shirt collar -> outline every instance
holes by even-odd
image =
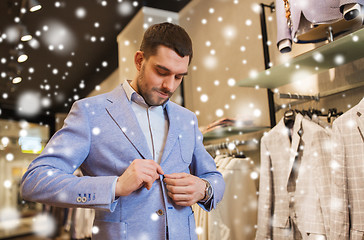
[[[150,106],[145,102],[145,101],[143,97],[132,88],[130,84],[131,80],[125,80],[122,86],[123,86],[125,92],[130,103],[132,101],[138,104],[147,108]],[[163,108],[164,109],[169,101],[168,99],[162,106]]]

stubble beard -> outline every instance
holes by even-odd
[[[168,101],[173,94],[172,92],[166,91],[162,89],[155,87],[152,88],[151,91],[147,91],[144,82],[145,84],[145,73],[144,66],[142,66],[140,73],[137,79],[137,87],[139,91],[139,93],[144,99],[146,103],[150,106],[158,106],[162,105]],[[160,103],[153,100],[153,93],[156,92],[161,92],[169,95],[170,96],[163,101],[161,102]]]

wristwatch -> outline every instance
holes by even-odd
[[[205,195],[203,199],[199,201],[204,202],[205,202],[211,198],[212,194],[212,188],[211,184],[207,181],[208,180],[202,179],[206,184],[205,193]]]

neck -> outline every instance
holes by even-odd
[[[135,79],[130,82],[130,86],[138,93],[139,93],[137,85],[137,80]]]

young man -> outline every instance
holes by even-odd
[[[93,239],[196,239],[194,216],[190,206],[196,203],[209,212],[222,198],[225,186],[222,176],[216,169],[215,163],[203,146],[201,133],[198,128],[197,119],[193,113],[169,100],[187,72],[192,55],[192,43],[187,33],[180,26],[169,23],[160,23],[152,26],[145,32],[140,50],[136,52],[134,60],[137,71],[136,77],[131,81],[126,81],[111,92],[75,102],[62,128],[52,138],[39,157],[32,162],[22,179],[22,194],[24,199],[64,207],[84,207],[97,209],[94,225],[96,230]],[[85,177],[77,177],[72,174],[79,166]]]

